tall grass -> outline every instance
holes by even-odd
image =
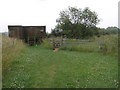
[[[105,54],[113,55],[118,56],[118,34],[114,35],[108,35],[102,36],[98,38],[97,36],[95,39],[96,40],[102,40],[102,44],[103,46],[101,51]]]
[[[2,71],[4,76],[5,72],[7,72],[9,70],[10,66],[15,59],[19,56],[20,56],[22,50],[24,49],[25,45],[22,41],[14,38],[10,38],[6,36],[2,36]]]
[[[46,48],[51,49],[53,48],[53,46],[50,40],[51,39],[45,38],[47,39],[44,39],[42,44],[41,45],[41,46]]]

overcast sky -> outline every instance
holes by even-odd
[[[68,6],[74,7],[74,6],[78,8],[85,9],[83,8],[88,7],[92,10],[90,11],[95,11],[98,15],[101,20],[101,21],[97,26],[102,28],[106,28],[109,26],[118,26],[118,1],[120,0],[0,0],[0,32],[3,31],[7,31],[7,25],[28,25],[37,26],[46,25],[47,29],[47,32],[50,32],[52,27],[53,28],[54,28],[56,24],[56,20],[59,16],[60,11],[61,11],[68,8]]]

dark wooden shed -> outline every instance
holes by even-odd
[[[9,32],[9,37],[13,37],[16,38],[21,39],[25,42],[31,45],[35,44],[39,44],[43,41],[41,40],[46,37],[46,26],[19,26],[21,25],[11,26],[10,25],[8,26]]]

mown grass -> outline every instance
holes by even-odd
[[[23,50],[26,51],[20,56],[22,57],[16,58],[16,59],[12,64],[12,66],[7,74],[3,79],[3,88],[50,88],[117,88],[118,86],[118,65],[117,58],[112,56],[106,56],[102,54],[93,52],[93,53],[86,52],[82,52],[70,51],[61,50],[57,52],[53,52],[53,50],[40,46],[30,46],[32,47],[27,47]]]
[[[14,38],[10,38],[6,36],[3,35],[2,38],[2,67],[3,77],[7,71],[8,71],[11,64],[19,55],[20,57],[21,52],[25,46],[25,44],[20,40]]]

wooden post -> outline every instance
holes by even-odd
[[[35,44],[35,36],[34,38],[34,46]]]
[[[66,46],[66,40],[67,39],[63,40],[63,46],[67,47]]]
[[[27,41],[29,45],[29,36],[28,38],[28,41]]]

